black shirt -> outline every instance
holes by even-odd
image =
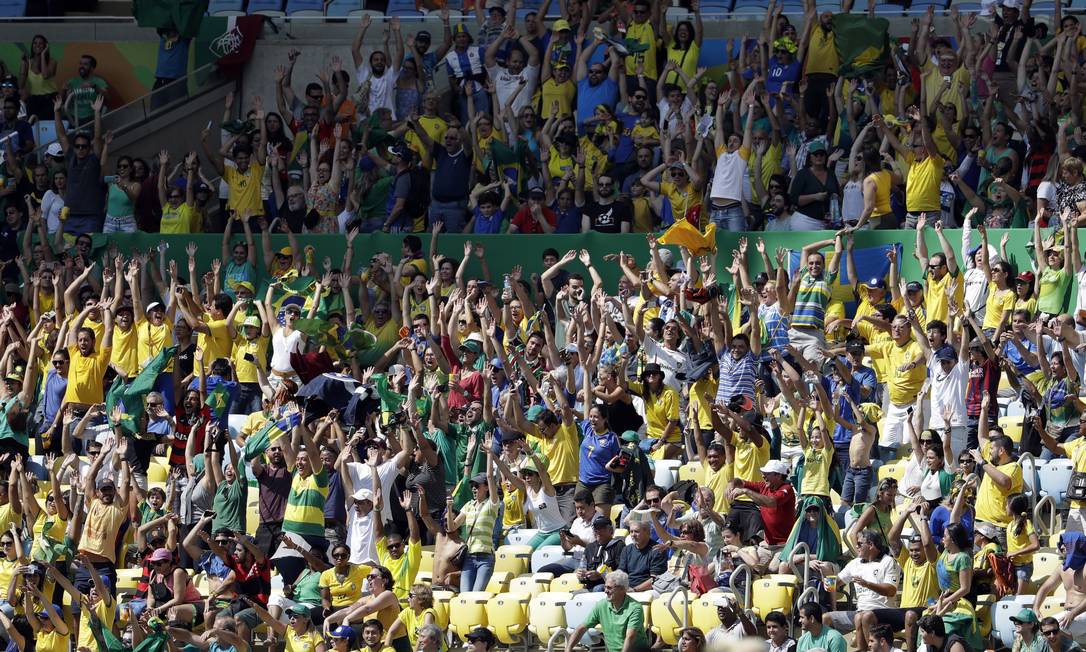
[[[67,191],[65,197],[65,204],[71,215],[100,215],[104,214],[105,198],[105,187],[102,181],[102,174],[100,158],[92,151],[82,159],[76,157],[74,144],[69,150],[66,156],[67,168]]]
[[[320,215],[317,211],[308,209],[304,204],[302,208],[298,210],[291,210],[289,207],[289,202],[286,198],[278,210],[278,214],[286,223],[291,233],[300,234],[306,229],[314,228],[319,223]]]
[[[589,218],[589,228],[594,231],[604,233],[622,233],[621,226],[623,222],[630,224],[633,218],[632,211],[629,205],[623,201],[616,201],[606,205],[602,205],[593,201],[586,203],[582,210],[582,215]]]
[[[590,543],[585,548],[580,568],[590,571],[596,571],[602,564],[611,569],[615,569],[619,567],[621,555],[626,545],[621,539],[612,538],[605,547],[601,547],[599,541]],[[584,583],[590,588],[603,583],[602,579],[598,581],[589,580]]]
[[[624,546],[620,557],[619,568],[629,575],[630,590],[646,581],[652,576],[659,576],[666,572],[667,561],[662,552],[656,550],[651,540],[644,549],[640,549],[635,545]]]

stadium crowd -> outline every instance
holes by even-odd
[[[383,48],[373,48],[366,16],[351,49],[353,73],[335,56],[301,95],[292,90],[298,50],[276,69],[275,114],[258,95],[243,112],[228,98],[218,148],[202,133],[202,152],[161,152],[154,162],[108,155],[112,137],[101,129],[106,87],[91,56],[61,93],[45,36],[34,37],[20,75],[2,79],[4,156],[0,365],[0,635],[11,650],[102,652],[279,649],[295,652],[494,650],[549,607],[577,601],[587,607],[553,643],[619,652],[719,650],[752,637],[772,652],[1072,651],[1086,635],[1086,408],[1079,395],[1086,368],[1086,275],[1078,233],[1086,212],[1083,129],[1086,41],[1076,16],[1031,17],[1029,1],[1004,0],[982,17],[950,11],[952,34],[937,34],[932,10],[912,23],[913,34],[871,61],[843,58],[842,21],[808,3],[798,26],[771,3],[760,37],[728,41],[726,71],[699,69],[702,15],[671,25],[663,1],[562,3],[562,18],[548,25],[532,12],[518,26],[516,1],[475,5],[478,26],[444,20],[442,43],[389,19]],[[491,271],[484,237],[465,242],[461,259],[439,254],[442,234],[549,233],[646,233],[649,257],[548,249],[538,263]],[[165,241],[149,251],[124,251],[94,234],[133,232],[222,233],[221,257],[201,267],[195,242],[176,261]],[[770,247],[752,232],[729,255],[716,249],[715,231],[816,231],[798,253]],[[913,228],[905,247],[856,248],[858,230]],[[344,234],[347,253],[338,262],[298,243],[303,233]],[[1008,255],[1009,234],[990,244],[987,228],[1032,228],[1027,257]],[[39,150],[25,116],[57,122],[57,142]],[[400,251],[376,251],[365,233],[403,232]],[[668,620],[678,591],[692,616]],[[923,274],[903,274],[906,250]],[[613,265],[618,284],[604,283],[601,265]],[[490,625],[465,614],[481,603]],[[962,226],[959,243],[943,230]]]

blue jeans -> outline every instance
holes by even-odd
[[[872,485],[873,471],[873,467],[857,468],[849,466],[846,470],[844,478],[841,497],[843,501],[851,504],[867,502],[870,489]]]
[[[461,233],[466,223],[465,218],[467,214],[467,199],[463,200],[451,202],[443,202],[432,199],[429,211],[429,219],[431,225],[439,220],[444,222],[444,230],[449,233]]]
[[[722,208],[711,206],[709,215],[711,220],[718,228],[727,230],[731,232],[739,232],[747,230],[747,224],[746,217],[743,212],[741,204],[735,204]]]
[[[466,555],[460,578],[460,589],[461,593],[469,591],[484,591],[494,570],[495,558],[494,553],[476,553]]]

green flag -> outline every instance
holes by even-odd
[[[143,411],[143,404],[142,397],[134,400],[126,398],[125,393],[128,386],[118,375],[114,380],[106,394],[105,401],[105,411],[111,426],[119,426],[129,433],[135,434],[138,430],[137,422]],[[122,413],[119,422],[115,423],[113,416],[115,407],[120,405]]]
[[[220,422],[225,418],[230,401],[230,395],[225,386],[225,383],[220,382],[210,391],[205,401],[205,405],[209,407],[214,415],[215,420]]]
[[[151,625],[151,632],[135,647],[126,646],[123,641],[115,636],[111,630],[105,627],[99,617],[92,610],[88,610],[89,620],[89,627],[99,648],[100,652],[166,652],[169,648],[168,635],[164,628],[164,624],[160,618],[154,618],[149,621]]]
[[[178,347],[172,346],[161,350],[130,383],[125,393],[127,397],[142,396],[153,390],[158,377],[173,359]]]
[[[208,9],[209,0],[134,0],[132,10],[139,26],[163,30],[176,29],[182,37],[189,38],[197,36],[202,20]]]
[[[883,18],[871,18],[864,14],[834,14],[833,19],[833,28],[836,47],[841,64],[838,73],[846,78],[854,78],[882,71],[890,60],[889,21]]]
[[[261,456],[271,443],[290,432],[300,421],[301,412],[292,412],[285,415],[281,414],[272,419],[261,429],[247,438],[244,446],[243,455],[246,463]]]

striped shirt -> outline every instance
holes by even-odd
[[[733,396],[740,394],[754,399],[754,383],[757,377],[755,367],[756,362],[753,355],[749,352],[743,357],[736,360],[728,347],[718,356],[719,370],[719,384],[716,398],[717,402],[728,403]]]
[[[479,553],[494,554],[493,536],[495,525],[500,513],[500,503],[492,502],[488,498],[481,501],[473,500],[465,504],[461,513],[466,517],[462,529],[466,540],[469,555]]]
[[[779,302],[772,305],[763,305],[758,308],[759,320],[762,324],[764,333],[761,360],[766,361],[772,359],[771,350],[776,349],[783,352],[790,342],[788,333],[791,323],[790,316],[781,314]]]
[[[324,536],[324,508],[329,492],[329,474],[326,466],[320,472],[304,478],[295,471],[283,518],[282,531],[301,535]]]
[[[793,326],[797,328],[808,328],[820,330],[824,329],[826,309],[831,299],[831,285],[836,281],[836,274],[825,272],[817,279],[805,272],[801,278],[793,314]]]

